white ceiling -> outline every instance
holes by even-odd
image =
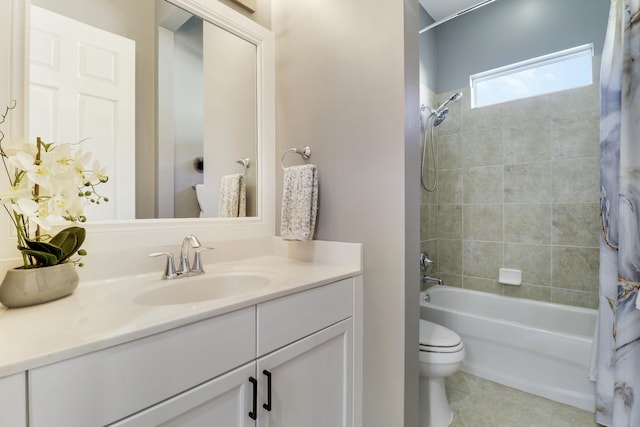
[[[477,4],[483,2],[479,0],[419,0],[420,4],[435,21],[438,21]]]

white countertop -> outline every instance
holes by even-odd
[[[254,272],[266,275],[272,279],[269,285],[252,292],[233,297],[209,300],[195,303],[164,305],[141,305],[134,301],[137,296],[161,286],[180,286],[193,278],[184,278],[167,281],[159,280],[159,271],[132,277],[82,283],[71,296],[41,305],[17,309],[6,309],[0,306],[0,378],[9,375],[129,341],[314,287],[361,274],[361,245],[342,244],[341,250],[331,251],[333,244],[325,242],[321,251],[311,244],[304,245],[300,257],[284,244],[275,254],[205,265],[205,275],[228,272]]]

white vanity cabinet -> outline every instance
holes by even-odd
[[[255,307],[249,307],[241,310],[191,324],[137,340],[49,365],[29,371],[29,399],[30,427],[87,427],[108,425],[195,387],[234,369],[255,359]]]
[[[260,394],[257,426],[262,427],[347,427],[353,425],[353,377],[354,369],[353,346],[353,325],[354,279],[347,279],[335,283],[258,305],[257,311],[258,323],[258,347],[259,357],[257,361]]]
[[[6,377],[0,379],[0,408],[3,408],[0,412],[0,426],[23,427],[27,427],[27,404],[26,381],[24,372]]]
[[[353,341],[354,285],[358,279],[350,278],[265,302],[236,311],[29,371],[29,400],[30,427],[89,427],[93,426],[134,427],[172,426],[177,427],[198,427],[207,425],[225,427],[345,427],[353,425],[354,370]]]

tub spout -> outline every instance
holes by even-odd
[[[427,275],[423,275],[422,277],[422,281],[426,283],[433,283],[439,285],[443,285],[443,279]]]

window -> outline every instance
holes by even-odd
[[[588,85],[592,84],[592,67],[593,45],[588,44],[487,71],[470,76],[471,94],[471,104],[472,108],[480,107],[544,94]]]

